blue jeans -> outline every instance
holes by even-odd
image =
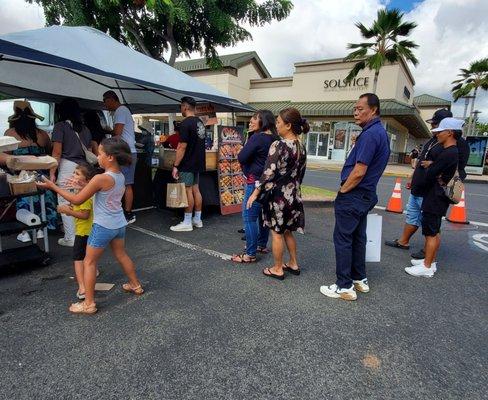
[[[120,228],[116,229],[109,229],[102,226],[98,224],[94,223],[92,227],[92,230],[89,236],[87,244],[92,247],[99,248],[106,248],[111,241],[115,239],[124,239],[125,235],[126,227],[124,226]]]
[[[359,189],[353,189],[352,191],[344,194],[338,194],[334,204],[335,214],[335,227],[333,236],[336,256],[336,271],[337,279],[336,283],[339,288],[350,288],[352,285],[352,280],[361,280],[366,278],[366,269],[365,260],[367,237],[366,239],[367,216],[369,211],[374,207],[377,202],[377,198],[376,193],[370,191]]]
[[[423,197],[413,196],[415,195],[410,194],[407,205],[406,210],[406,222],[407,224],[419,227],[422,225],[422,212],[421,208],[423,200]]]
[[[255,187],[254,184],[247,184],[245,190],[245,197],[244,195],[242,214],[246,238],[246,254],[250,256],[256,257],[257,247],[266,247],[267,245],[269,233],[269,228],[263,226],[262,213],[262,205],[255,201],[250,209],[246,209],[247,200],[253,192]]]

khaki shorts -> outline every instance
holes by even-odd
[[[179,172],[179,183],[184,183],[185,187],[189,187],[200,184],[199,183],[199,173],[189,172]]]

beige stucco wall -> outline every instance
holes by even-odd
[[[187,74],[191,76],[206,84],[207,84],[219,90],[224,93],[229,93],[229,73],[226,71],[194,71]]]
[[[433,117],[434,112],[443,107],[418,107],[420,112],[421,118],[425,121]]]
[[[235,98],[244,103],[249,103],[250,85],[251,80],[259,79],[261,77],[253,62],[249,64],[245,65],[238,69],[236,76],[232,75],[229,75],[229,88],[228,92],[229,96]]]

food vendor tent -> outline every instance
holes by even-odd
[[[201,82],[159,61],[142,54],[120,43],[103,32],[87,27],[52,26],[47,28],[0,35],[0,92],[13,97],[24,97],[34,100],[52,101],[57,102],[66,97],[77,98],[83,108],[101,109],[103,105],[101,101],[103,92],[113,89],[119,96],[122,102],[128,104],[133,113],[160,112],[178,112],[180,100],[183,96],[193,96],[197,102],[212,102],[217,112],[252,111],[252,108]]]

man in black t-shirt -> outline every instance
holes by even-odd
[[[385,245],[405,250],[409,250],[409,241],[421,225],[421,207],[424,195],[425,169],[420,165],[422,161],[427,160],[434,161],[442,150],[442,146],[437,142],[436,133],[433,132],[433,137],[424,145],[420,154],[410,182],[407,182],[407,189],[411,190],[406,209],[406,220],[402,234],[399,239],[385,241]],[[440,122],[445,118],[452,117],[451,111],[444,109],[440,109],[435,112],[432,118],[425,122],[430,123],[433,130],[439,126]],[[422,251],[412,254],[412,258],[424,259],[424,251]]]
[[[425,186],[422,207],[422,233],[425,237],[425,258],[422,260],[415,259],[411,261],[412,266],[405,268],[405,271],[412,276],[427,277],[433,277],[437,269],[436,255],[440,245],[440,232],[442,217],[446,215],[450,202],[444,191],[444,187],[453,177],[458,167],[459,159],[458,143],[456,137],[462,132],[462,128],[464,121],[454,118],[445,118],[433,132],[437,132],[437,140],[442,150],[434,161],[426,160],[420,162],[425,171]]]
[[[192,231],[193,227],[202,228],[203,224],[201,219],[202,201],[202,197],[199,188],[199,174],[205,171],[205,127],[201,120],[195,116],[195,109],[196,103],[194,99],[190,97],[183,97],[181,101],[181,112],[185,119],[180,123],[179,136],[180,141],[177,148],[175,160],[172,173],[173,178],[185,184],[186,192],[188,200],[188,207],[185,209],[184,220],[180,223],[170,228],[173,231]],[[192,219],[194,209],[196,213]]]

